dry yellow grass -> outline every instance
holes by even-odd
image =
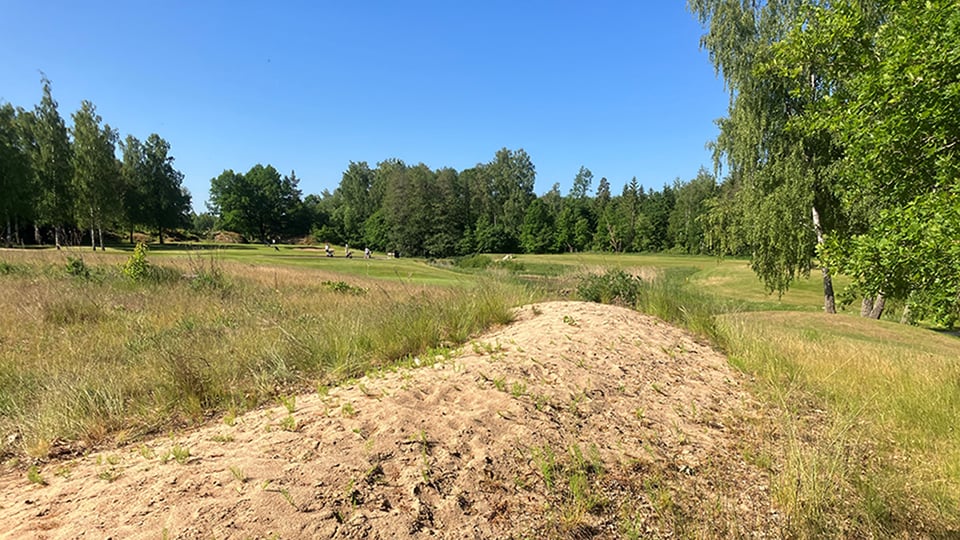
[[[46,455],[132,437],[200,420],[211,411],[249,408],[278,393],[344,379],[429,348],[462,341],[482,328],[507,319],[510,307],[522,301],[515,293],[491,284],[456,290],[350,278],[348,284],[333,274],[308,269],[267,268],[200,258],[165,261],[156,278],[135,284],[118,271],[125,255],[86,253],[83,258],[90,278],[71,276],[66,270],[66,254],[50,252],[5,253],[1,281],[5,292],[0,301],[0,454]]]

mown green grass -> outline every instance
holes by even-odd
[[[247,244],[240,245],[224,244],[172,244],[164,246],[151,246],[151,256],[159,261],[171,259],[185,259],[213,253],[220,261],[241,263],[246,265],[292,267],[318,270],[350,276],[425,285],[465,285],[475,281],[447,268],[428,264],[423,259],[403,258],[387,258],[385,253],[374,253],[372,259],[364,259],[362,250],[353,250],[353,258],[345,258],[342,246],[336,246],[336,257],[326,257],[322,249],[314,246],[278,245],[276,250],[271,246]]]

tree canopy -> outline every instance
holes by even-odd
[[[720,121],[720,134],[715,144],[717,164],[728,166],[718,197],[707,201],[707,237],[724,251],[749,251],[754,269],[771,290],[781,291],[816,263],[824,270],[826,310],[831,311],[830,272],[841,271],[854,279],[844,296],[848,302],[855,294],[864,297],[865,312],[878,317],[886,298],[903,299],[915,316],[930,316],[950,326],[960,313],[960,264],[956,258],[957,196],[960,186],[957,143],[960,93],[960,10],[954,0],[907,0],[899,2],[831,2],[816,0],[771,0],[763,2],[690,0],[688,5],[707,30],[701,41],[731,92],[728,116]]]

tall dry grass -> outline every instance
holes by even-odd
[[[750,376],[752,392],[764,403],[765,414],[754,422],[752,440],[744,440],[744,458],[770,471],[777,506],[785,513],[787,534],[799,538],[927,537],[934,538],[960,538],[960,338],[926,329],[846,315],[831,315],[794,311],[753,311],[756,305],[728,301],[708,290],[696,289],[685,268],[669,268],[641,285],[636,308],[696,332],[726,352],[734,365]]]
[[[775,498],[789,514],[792,529],[798,537],[950,537],[960,534],[960,339],[894,323],[847,316],[784,312],[729,315],[720,319],[721,333],[733,363],[756,378],[756,393],[767,401],[770,417],[757,444],[771,456]]]
[[[163,261],[163,267],[154,267],[149,278],[135,283],[119,271],[125,255],[83,255],[83,267],[90,271],[88,277],[67,270],[67,254],[3,252],[0,268],[0,454],[24,454],[40,457],[74,445],[86,446],[125,440],[201,420],[215,411],[248,409],[279,394],[343,380],[431,348],[457,345],[485,327],[510,320],[511,307],[528,300],[524,291],[481,280],[474,285],[446,288],[348,278],[309,269],[271,268],[218,261],[215,255]]]

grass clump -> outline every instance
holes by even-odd
[[[322,285],[331,291],[341,294],[357,296],[360,296],[366,293],[366,290],[361,287],[351,285],[343,281],[328,281],[322,281]]]
[[[90,279],[90,270],[85,263],[82,257],[77,257],[67,256],[66,270],[68,275],[83,279]]]
[[[14,264],[4,261],[0,261],[0,275],[9,275],[21,273],[25,273],[25,268],[19,265]]]

